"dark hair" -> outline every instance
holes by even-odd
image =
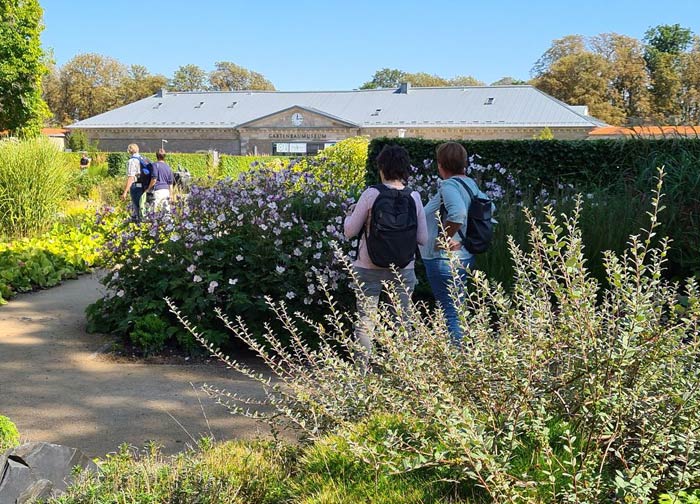
[[[468,155],[466,149],[460,144],[456,142],[447,142],[438,146],[436,153],[438,164],[446,171],[451,174],[464,174],[468,159]]]
[[[156,159],[160,161],[164,160],[166,154],[164,149],[162,148],[160,148],[156,153]]]
[[[376,163],[385,180],[399,180],[406,181],[409,175],[410,161],[409,155],[406,149],[397,145],[386,145],[379,154],[376,159]]]

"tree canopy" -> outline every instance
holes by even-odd
[[[1,0],[0,5],[0,130],[7,130],[18,136],[34,136],[39,134],[44,120],[50,113],[42,97],[42,76],[47,72],[40,40],[40,34],[44,27],[41,21],[43,12],[37,0]]]
[[[533,66],[531,83],[546,92],[572,105],[587,105],[592,115],[612,124],[660,123],[665,124],[697,124],[700,107],[700,44],[689,29],[676,25],[658,25],[647,30],[643,41],[617,33],[606,33],[591,37],[571,35],[553,41],[551,46]]]
[[[252,90],[275,90],[274,85],[261,74],[244,68],[231,62],[223,61],[215,63],[215,69],[210,75],[209,81],[212,90],[219,91]]]
[[[471,76],[457,76],[453,78],[445,78],[435,75],[423,72],[411,73],[396,69],[384,68],[375,72],[371,80],[361,85],[361,89],[391,88],[396,87],[403,83],[409,83],[414,86],[419,87],[435,87],[458,86],[475,86],[484,85],[484,83]]]

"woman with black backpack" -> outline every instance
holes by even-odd
[[[419,194],[405,187],[409,175],[410,159],[406,149],[395,145],[385,146],[376,159],[382,184],[370,186],[362,194],[357,203],[350,208],[344,222],[344,232],[347,239],[360,235],[356,259],[353,265],[363,296],[358,296],[358,321],[355,328],[356,337],[369,354],[372,349],[371,335],[374,329],[371,314],[377,311],[383,281],[397,285],[404,311],[408,308],[409,298],[417,282],[414,269],[415,246],[427,243],[427,232],[425,214]],[[399,269],[398,279],[392,270],[392,266]]]

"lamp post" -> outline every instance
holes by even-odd
[[[164,144],[168,143],[168,141],[164,139],[162,139],[161,142],[161,149],[164,149]]]

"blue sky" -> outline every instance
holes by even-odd
[[[357,88],[383,66],[412,72],[422,71],[446,77],[470,74],[488,83],[507,75],[527,80],[532,65],[556,38],[569,34],[593,35],[605,32],[616,32],[640,38],[651,25],[680,23],[700,34],[700,0],[580,0],[574,3],[567,0],[425,0],[355,0],[351,1],[319,0],[197,0],[40,0],[45,12],[44,48],[52,48],[58,66],[80,53],[94,52],[115,58],[125,64],[142,64],[152,72],[169,76],[181,65],[192,63],[210,71],[216,61],[231,61],[265,75],[280,90],[340,90]]]

